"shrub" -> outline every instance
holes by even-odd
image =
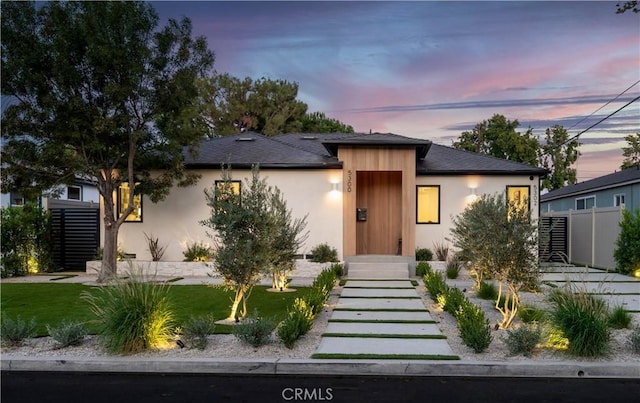
[[[640,354],[640,327],[636,327],[629,335],[627,342],[628,345],[633,352],[637,354]]]
[[[524,304],[520,306],[518,311],[518,315],[520,319],[523,323],[541,322],[545,321],[546,315],[545,310],[541,309],[534,306],[524,305]]]
[[[477,297],[482,299],[495,301],[498,297],[498,293],[497,289],[493,283],[489,283],[482,280],[478,289],[477,293]]]
[[[192,316],[182,325],[182,334],[189,347],[204,350],[208,343],[208,336],[214,332],[215,328],[215,322],[213,318],[209,316]]]
[[[630,314],[621,306],[617,306],[609,313],[608,318],[608,323],[611,328],[618,329],[624,329],[629,327],[631,323],[632,319]]]
[[[258,347],[268,343],[276,324],[272,319],[266,318],[262,318],[258,315],[258,311],[254,310],[253,314],[248,316],[240,323],[234,326],[233,331],[233,335],[240,340],[249,344],[254,347]]]
[[[326,243],[322,243],[317,245],[311,249],[311,254],[312,256],[311,261],[320,263],[333,262],[337,262],[338,260],[337,254],[337,250]]]
[[[458,277],[460,269],[460,265],[458,261],[456,260],[451,260],[447,262],[446,271],[446,275],[448,279],[455,279]]]
[[[159,242],[159,238],[155,237],[151,234],[152,235],[148,235],[145,231],[144,235],[146,239],[149,251],[152,257],[152,261],[156,262],[161,260],[166,250],[167,246],[168,245],[160,246]]]
[[[303,298],[306,303],[311,309],[314,316],[321,312],[324,307],[325,302],[327,301],[328,294],[326,293],[324,288],[313,287],[309,289]]]
[[[101,287],[94,293],[83,292],[82,296],[88,303],[99,324],[99,332],[104,346],[109,352],[129,354],[138,352],[151,348],[160,348],[170,344],[173,336],[173,313],[170,305],[168,292],[169,286],[156,283],[136,272],[131,272],[127,280],[119,280],[115,284]]]
[[[213,258],[214,254],[212,248],[208,245],[203,242],[195,242],[187,245],[187,249],[183,253],[184,257],[185,257],[184,261],[193,262],[204,262],[209,261]]]
[[[27,322],[23,320],[19,316],[14,320],[10,318],[4,313],[2,315],[2,322],[0,325],[0,338],[4,345],[13,346],[18,346],[23,343],[24,339],[32,337],[35,335],[36,323],[34,318]]]
[[[49,334],[61,347],[74,346],[79,345],[83,342],[84,338],[87,334],[87,331],[83,324],[79,323],[79,322],[63,321],[60,326],[56,327],[46,326]]]
[[[449,245],[443,242],[434,242],[434,250],[438,261],[447,261],[449,253]]]
[[[429,293],[433,301],[437,302],[438,296],[446,292],[448,288],[444,279],[440,272],[428,272],[424,277],[424,281],[425,287]]]
[[[469,347],[473,349],[475,353],[479,353],[483,351],[488,347],[492,340],[491,332],[488,320],[486,319],[483,311],[477,306],[469,303],[462,305],[456,313],[456,317],[461,339]]]
[[[312,310],[304,300],[297,297],[286,319],[280,325],[276,333],[277,336],[287,348],[293,348],[294,343],[303,335],[307,333],[312,327],[314,316]]]
[[[430,249],[426,248],[417,248],[415,254],[416,261],[431,261],[433,258],[433,253]]]
[[[507,346],[510,355],[517,355],[521,354],[527,357],[531,357],[532,353],[537,345],[543,340],[543,330],[541,324],[526,324],[526,323],[513,330],[507,330],[507,336],[503,340]]]
[[[463,305],[469,303],[464,294],[458,288],[452,287],[454,288],[449,288],[443,293],[438,296],[438,303],[443,310],[452,314],[455,315],[459,308]]]
[[[22,276],[31,273],[53,271],[51,232],[51,222],[49,213],[33,203],[28,203],[23,206],[4,208],[0,209],[0,243],[2,247],[2,255],[0,259],[0,277]]]
[[[616,267],[617,271],[623,274],[628,274],[636,270],[640,269],[640,242],[637,241],[640,239],[640,208],[633,211],[627,210],[623,210],[623,217],[620,223],[620,232],[615,244],[614,256],[616,263]]]
[[[424,277],[424,276],[432,271],[432,267],[431,266],[428,262],[424,261],[418,261],[416,265],[416,275],[420,277]]]
[[[575,293],[569,288],[555,289],[550,293],[549,298],[552,308],[550,313],[552,322],[560,329],[569,342],[568,350],[575,355],[589,357],[603,356],[607,353],[609,344],[608,311],[606,304],[603,300],[581,291]]]
[[[333,272],[336,278],[339,278],[343,276],[344,274],[344,265],[341,263],[332,263],[330,267],[330,268]]]

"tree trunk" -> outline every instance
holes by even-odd
[[[235,294],[235,297],[232,304],[231,311],[227,319],[230,320],[236,320],[237,315],[237,311],[240,303],[244,300],[245,291],[245,287],[243,286],[237,286]],[[245,311],[246,309],[246,301],[245,303]]]
[[[119,225],[115,217],[114,207],[113,192],[112,188],[107,184],[103,197],[104,205],[104,215],[103,219],[104,225],[104,241],[102,263],[101,269],[97,280],[98,284],[110,281],[116,278],[117,272],[117,261],[118,229]]]

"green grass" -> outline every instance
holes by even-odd
[[[460,360],[459,356],[451,355],[436,355],[414,354],[352,354],[330,353],[317,353],[312,355],[312,359],[387,359],[410,360]]]
[[[65,320],[80,322],[85,324],[90,334],[95,334],[97,327],[92,321],[94,317],[87,303],[79,297],[83,291],[95,292],[96,288],[79,284],[51,283],[33,283],[29,284],[5,283],[0,286],[0,300],[2,312],[13,318],[19,315],[25,320],[35,319],[37,324],[36,333],[41,336],[47,334],[46,325],[58,326]],[[169,293],[176,323],[181,324],[192,316],[211,315],[216,320],[227,318],[231,302],[232,292],[217,288],[200,285],[170,286]],[[306,287],[297,287],[298,292],[290,293],[269,293],[266,286],[255,287],[248,302],[249,308],[259,307],[261,315],[281,321],[286,316],[288,307],[292,304],[294,299],[306,291]],[[232,327],[220,325],[215,328],[215,333],[231,333]]]

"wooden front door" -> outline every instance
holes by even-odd
[[[356,179],[356,200],[357,208],[366,210],[366,220],[361,215],[356,224],[356,254],[374,254],[397,255],[399,248],[399,241],[402,236],[402,171],[358,171]]]

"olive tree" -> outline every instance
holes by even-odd
[[[301,233],[306,225],[306,218],[293,220],[280,191],[276,188],[269,186],[264,178],[260,178],[258,166],[254,166],[251,179],[246,178],[240,191],[233,187],[230,169],[223,169],[222,176],[223,180],[211,189],[205,191],[207,202],[211,209],[211,216],[200,223],[214,231],[210,234],[216,245],[214,261],[216,270],[221,274],[226,285],[234,291],[234,297],[228,319],[233,320],[247,316],[247,301],[253,288],[263,276],[270,274],[277,278],[273,267],[282,267],[278,270],[285,273],[293,266],[293,257],[304,237]],[[243,306],[239,312],[241,302]]]
[[[508,328],[516,317],[520,301],[519,294],[523,287],[535,284],[539,278],[537,253],[538,239],[538,225],[532,221],[527,202],[508,202],[505,195],[483,195],[453,219],[453,226],[451,230],[453,246],[460,250],[461,258],[468,261],[475,278],[475,287],[479,288],[483,278],[490,276],[498,282],[498,296],[494,306],[503,316],[499,324],[500,328]],[[503,305],[500,303],[503,296],[505,301]]]

